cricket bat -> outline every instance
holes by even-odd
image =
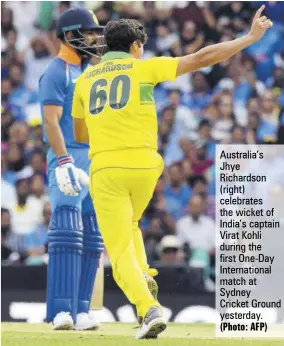
[[[101,310],[103,307],[104,284],[104,255],[102,254],[100,258],[99,265],[92,294],[91,302],[90,306],[90,310]]]

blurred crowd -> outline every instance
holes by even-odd
[[[261,40],[226,62],[178,78],[176,82],[169,82],[158,85],[155,92],[159,125],[159,150],[164,158],[166,168],[158,183],[154,196],[141,221],[141,226],[150,263],[158,261],[168,265],[187,263],[191,266],[203,267],[208,274],[214,271],[215,201],[215,147],[217,143],[240,144],[284,143],[284,2],[267,2],[265,14],[275,23]],[[48,200],[45,157],[47,148],[43,143],[38,95],[38,80],[45,67],[57,53],[59,46],[55,33],[56,20],[62,11],[72,6],[85,6],[94,11],[103,26],[111,19],[124,18],[134,18],[140,20],[146,28],[149,38],[143,57],[162,56],[179,56],[192,53],[208,45],[233,39],[248,31],[255,11],[263,2],[209,2],[139,1],[135,2],[69,1],[54,1],[34,2],[16,2],[1,2],[1,45],[2,49],[1,84],[2,127],[1,216],[2,260],[8,264],[14,263],[39,264],[46,263],[46,231],[50,218],[50,206]]]

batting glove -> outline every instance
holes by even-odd
[[[66,155],[58,157],[58,166],[55,170],[56,179],[60,191],[66,195],[73,196],[77,196],[82,190],[84,185],[89,185],[89,176],[81,169],[77,168],[74,164],[73,158],[69,155]]]

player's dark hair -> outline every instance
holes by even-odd
[[[104,35],[107,46],[109,51],[121,51],[129,53],[131,45],[136,41],[139,44],[145,44],[147,41],[147,35],[143,26],[139,21],[132,19],[121,19],[117,20],[111,21],[105,26]]]

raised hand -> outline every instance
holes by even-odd
[[[274,24],[265,16],[261,16],[262,13],[265,7],[265,5],[262,5],[257,11],[255,15],[251,26],[251,31],[250,29],[249,35],[251,35],[254,41],[257,41],[262,38],[262,37],[268,28],[269,29]]]

